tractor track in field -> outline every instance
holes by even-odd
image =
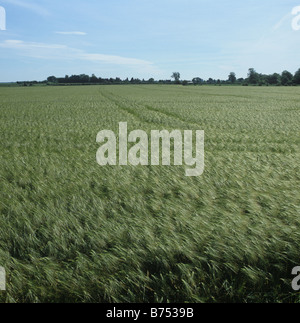
[[[135,109],[133,109],[129,107],[126,106],[126,108],[117,98],[116,100],[116,96],[112,94],[110,95],[109,95],[106,93],[100,92],[101,96],[102,96],[106,99],[112,102],[121,110],[131,115],[137,119],[142,122],[149,123],[147,120],[143,120],[139,114],[137,113],[136,113]]]
[[[181,122],[189,125],[190,126],[192,125],[199,128],[200,125],[199,124],[190,122],[186,120],[181,119],[180,117],[175,114],[173,114],[169,112],[162,111],[159,109],[152,107],[148,105],[144,105],[145,109],[152,112],[159,113],[170,118],[175,119]]]
[[[142,104],[137,105],[137,103],[130,101],[127,99],[123,97],[117,96],[115,94],[111,93],[106,93],[100,92],[101,95],[108,100],[112,102],[120,109],[128,113],[141,121],[145,123],[151,124],[155,123],[153,121],[149,121],[142,118],[140,114],[136,112],[138,110],[134,108],[131,107],[134,106],[137,108],[142,108],[146,111],[148,111],[152,113],[159,114],[170,119],[180,121],[178,122],[183,123],[187,126],[193,126],[197,128],[201,127],[198,123],[190,122],[186,120],[182,119],[178,116],[169,112],[166,112],[148,105]]]

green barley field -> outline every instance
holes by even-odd
[[[0,263],[7,271],[7,290],[0,293],[0,302],[93,302],[108,303],[131,302],[145,303],[178,302],[299,302],[299,294],[292,289],[292,269],[300,263],[300,87],[245,87],[142,85],[98,86],[0,88]],[[201,177],[185,177],[185,166],[98,166],[95,156],[100,144],[96,142],[97,133],[102,130],[113,130],[117,135],[119,122],[127,122],[129,131],[140,129],[150,134],[150,130],[205,130],[205,171]]]

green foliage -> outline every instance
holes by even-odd
[[[295,73],[294,77],[294,81],[296,84],[300,84],[300,69]]]
[[[194,85],[200,85],[205,81],[199,77],[195,77],[195,79],[194,77],[192,81]]]
[[[181,76],[179,72],[173,72],[172,76],[170,77],[174,79],[175,83],[179,84],[180,82],[180,78]]]
[[[0,157],[0,263],[7,271],[7,292],[0,292],[0,301],[5,302],[298,302],[300,297],[291,290],[291,269],[299,264],[300,226],[299,165],[300,88],[218,87],[182,87],[151,85],[122,86],[0,88],[0,124],[1,128]],[[96,162],[96,135],[101,130],[110,129],[116,132],[120,121],[127,121],[129,130],[141,129],[149,132],[154,129],[205,130],[205,172],[201,177],[185,178],[185,166],[167,167],[100,167]]]
[[[248,82],[251,84],[257,84],[259,81],[259,75],[255,70],[254,68],[249,68],[248,75]]]
[[[233,72],[231,72],[228,77],[228,81],[231,83],[235,83],[237,79],[236,76],[237,75]]]
[[[280,84],[280,75],[278,73],[274,73],[274,74],[267,76],[267,82],[271,85],[276,85]]]
[[[285,86],[288,85],[292,85],[293,77],[293,75],[289,72],[285,70],[285,71],[282,72],[281,77],[281,84]]]

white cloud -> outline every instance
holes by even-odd
[[[84,32],[76,31],[64,32],[58,31],[60,32],[56,32],[56,34],[67,35],[78,35],[80,36],[83,35],[81,36],[86,35],[88,34]]]
[[[40,43],[34,42],[26,42],[19,40],[6,40],[0,43],[0,48],[15,50],[21,55],[34,58],[47,59],[53,59],[68,60],[72,59],[83,60],[93,62],[100,62],[108,64],[119,65],[128,65],[142,67],[154,67],[152,62],[140,59],[123,57],[114,55],[107,55],[96,53],[88,53],[82,50],[74,48],[69,47],[65,45],[53,44]]]
[[[289,13],[284,16],[282,18],[277,24],[273,26],[272,30],[275,31],[279,29],[283,24],[286,20],[292,17],[292,15],[293,14]]]
[[[103,62],[112,64],[125,65],[151,65],[152,63],[148,61],[132,58],[127,58],[119,56],[110,55],[96,54],[83,53],[78,55],[78,58],[85,60],[97,62]]]
[[[49,44],[32,42],[26,42],[19,40],[6,40],[1,43],[0,42],[0,47],[10,49],[23,50],[24,55],[25,54],[29,52],[25,52],[28,51],[42,49],[48,49],[46,50],[53,49],[65,49],[68,47],[64,45],[53,44]]]

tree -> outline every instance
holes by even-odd
[[[291,85],[293,80],[293,74],[286,70],[282,72],[281,77],[281,84],[284,85]]]
[[[90,77],[90,82],[93,83],[97,83],[98,82],[98,78],[94,75],[96,74],[92,74],[91,79]]]
[[[300,69],[295,73],[293,81],[297,84],[300,84]]]
[[[268,75],[267,78],[267,82],[271,85],[276,85],[280,83],[280,75],[277,73],[273,73],[275,74]]]
[[[233,72],[231,72],[228,77],[228,81],[232,83],[232,84],[236,82],[237,78],[236,79],[236,74]]]
[[[176,84],[179,84],[180,82],[180,78],[181,76],[179,72],[173,72],[172,76],[170,77],[173,78]]]
[[[193,77],[192,83],[193,81],[194,85],[198,84],[202,84],[203,80],[199,77],[195,77],[194,79]]]
[[[259,75],[255,70],[254,68],[249,68],[248,75],[248,82],[251,84],[257,84],[259,80]]]
[[[79,76],[80,80],[80,83],[89,83],[90,82],[90,78],[89,75],[84,74],[80,74]]]
[[[57,83],[57,78],[54,76],[49,76],[47,79],[48,82],[51,83]]]

